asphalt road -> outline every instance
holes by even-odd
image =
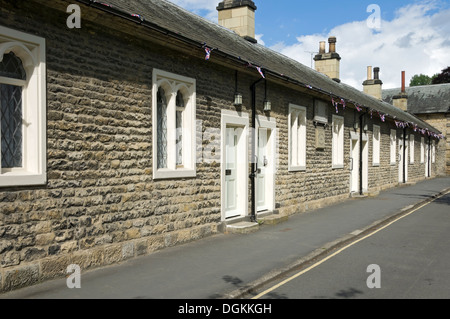
[[[304,272],[300,270],[287,276],[284,283],[276,282],[260,290],[260,299],[341,299],[345,298],[362,299],[450,299],[450,194],[448,194],[359,241],[348,246],[328,259],[311,266],[309,271]],[[278,288],[274,289],[275,284],[281,284]]]

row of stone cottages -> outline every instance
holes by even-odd
[[[192,14],[168,2],[159,0],[139,1],[109,0],[108,4],[90,0],[70,1],[14,1],[0,0],[1,171],[0,176],[0,289],[5,291],[64,275],[69,264],[79,264],[83,269],[115,263],[159,249],[201,238],[221,231],[226,223],[245,218],[257,219],[265,213],[294,214],[319,205],[347,198],[353,193],[365,193],[436,175],[439,156],[439,131],[413,116],[256,43],[251,36],[244,36]],[[238,1],[246,14],[251,15],[256,8],[252,1]],[[224,14],[233,9],[233,2],[224,1],[218,7]],[[322,50],[316,61],[337,55]]]

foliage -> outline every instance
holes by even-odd
[[[432,84],[439,84],[446,83],[450,83],[450,67],[445,68],[447,69],[442,70],[442,72],[441,73],[436,75],[432,80]]]
[[[432,83],[432,78],[426,75],[422,74],[418,75],[414,75],[411,80],[410,83],[410,87],[416,86],[427,85],[431,85]]]

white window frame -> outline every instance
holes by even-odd
[[[435,140],[432,140],[432,149],[431,151],[432,163],[435,163],[436,161],[436,145]]]
[[[4,55],[12,52],[21,60],[26,73],[26,80],[25,84],[22,88],[22,108],[23,123],[22,134],[23,160],[21,168],[5,169],[0,168],[0,187],[28,186],[43,185],[47,184],[46,129],[46,53],[46,47],[44,38],[39,37],[1,26],[0,27],[0,57],[2,60]],[[17,85],[21,85],[21,83],[4,77],[0,77],[0,82],[4,84]]]
[[[288,154],[289,158],[288,171],[302,171],[306,170],[306,153],[307,119],[307,108],[305,107],[291,104],[289,105],[288,128],[289,143]]]
[[[425,141],[424,137],[421,137],[421,141],[420,156],[420,162],[422,165],[425,161]]]
[[[153,147],[153,179],[170,179],[196,177],[196,79],[183,76],[157,69],[153,69],[153,86],[152,103],[153,107],[152,114],[153,137],[152,141]],[[167,104],[167,168],[158,168],[158,157],[157,138],[158,134],[157,115],[157,94],[160,87],[166,92]],[[183,112],[183,131],[182,135],[183,165],[177,165],[176,126],[176,97],[179,90],[183,93],[185,100],[185,108]]]
[[[380,145],[381,133],[380,126],[374,125],[373,126],[373,147],[372,152],[373,162],[373,166],[379,166],[380,164]]]
[[[390,134],[390,163],[391,165],[395,165],[397,160],[397,148],[396,150],[397,142],[397,132],[395,129],[391,129]]]
[[[238,181],[237,185],[238,187],[237,191],[240,195],[238,199],[238,204],[239,217],[248,216],[248,181],[247,174],[249,159],[249,142],[250,134],[249,115],[244,112],[239,112],[227,110],[221,110],[221,126],[220,130],[221,138],[220,152],[221,174],[221,203],[222,221],[226,221],[225,210],[225,191],[226,165],[225,153],[226,145],[226,132],[227,126],[234,126],[242,128],[242,137],[237,145]]]
[[[410,138],[409,142],[410,146],[410,164],[414,164],[415,160],[415,136],[414,134],[410,134]]]
[[[332,169],[344,169],[344,118],[341,116],[333,115],[332,118]]]

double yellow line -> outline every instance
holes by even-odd
[[[450,191],[448,191],[423,204],[409,212],[399,217],[385,225],[363,237],[353,242],[342,248],[330,255],[320,261],[301,271],[283,281],[253,297],[252,299],[258,299],[297,278],[309,271],[313,269],[352,246],[360,242],[361,241],[370,237],[382,230],[388,227],[394,223],[406,217],[428,205],[438,199],[450,193]]]

